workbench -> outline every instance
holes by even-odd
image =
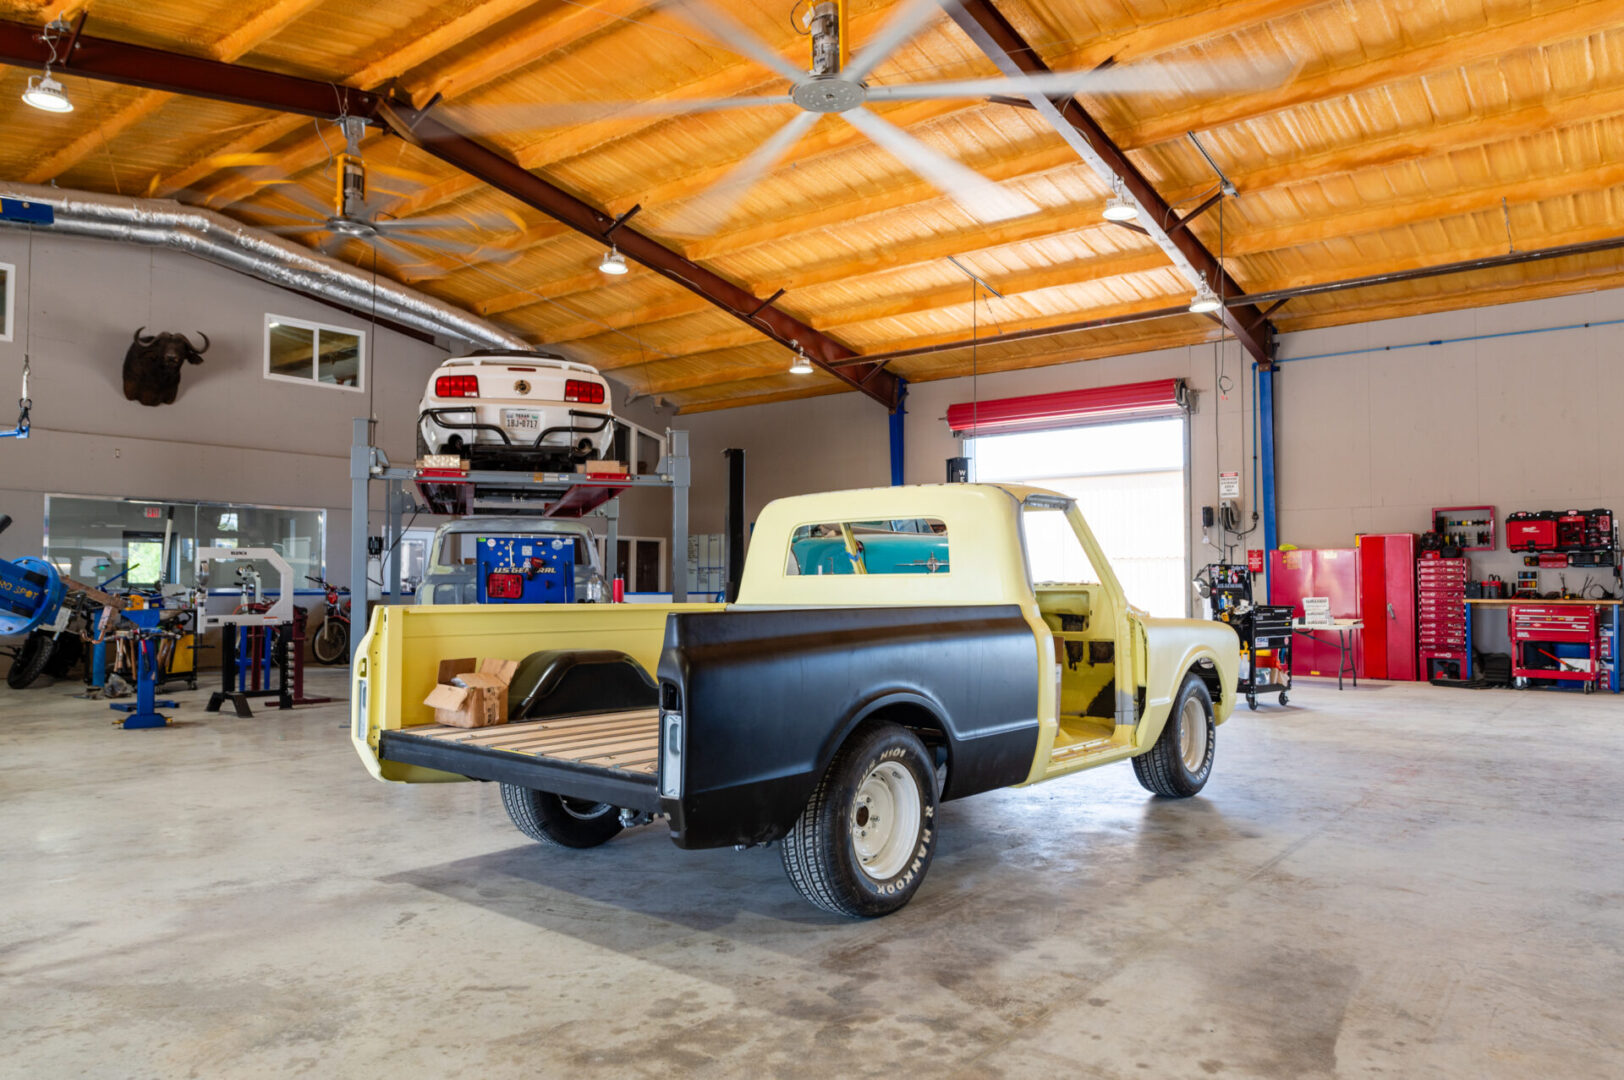
[[[1619,657],[1621,609],[1624,605],[1622,600],[1574,599],[1570,600],[1525,598],[1468,598],[1465,602],[1468,606],[1468,616],[1466,622],[1466,654],[1470,665],[1473,657],[1473,638],[1472,613],[1479,608],[1507,608],[1508,624],[1515,625],[1517,608],[1554,608],[1567,607],[1596,609],[1598,625],[1610,625],[1612,633],[1611,646],[1607,659],[1611,669],[1606,678],[1607,689],[1616,694],[1621,691]],[[1516,672],[1517,638],[1514,629],[1508,626],[1513,654],[1513,667]],[[1553,670],[1548,673],[1542,671],[1537,677],[1546,678],[1572,678],[1571,674]],[[1599,644],[1593,651],[1593,662],[1601,661]],[[1472,672],[1468,669],[1464,676],[1469,679]]]
[[[1292,628],[1294,633],[1316,640],[1315,633],[1321,631],[1337,633],[1338,638],[1339,660],[1337,675],[1339,691],[1343,689],[1344,674],[1352,676],[1352,685],[1357,689],[1357,665],[1355,659],[1353,634],[1363,629],[1364,623],[1359,619],[1339,618],[1330,623],[1311,623],[1301,619],[1293,619]]]

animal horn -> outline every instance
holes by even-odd
[[[203,341],[202,348],[194,350],[200,355],[207,352],[211,343],[206,333],[199,331],[199,335]]]
[[[143,337],[142,332],[145,329],[143,325],[135,332],[134,339],[136,343],[144,345],[150,344],[157,339],[153,336],[149,336]]]

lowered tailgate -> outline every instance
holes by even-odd
[[[659,711],[654,708],[565,717],[471,729],[432,724],[381,732],[379,759],[416,765],[483,780],[496,781],[641,811],[659,811],[657,776],[659,753]]]

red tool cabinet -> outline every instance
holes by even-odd
[[[1356,581],[1359,617],[1363,622],[1363,673],[1372,679],[1417,680],[1417,652],[1416,535],[1404,534],[1365,534],[1357,537]]]
[[[1577,681],[1594,683],[1599,679],[1600,639],[1597,608],[1580,605],[1560,605],[1518,604],[1507,609],[1512,652],[1512,674],[1516,677]],[[1588,650],[1588,670],[1572,670],[1562,667],[1529,667],[1528,662],[1531,651],[1546,643],[1585,644]]]
[[[1468,559],[1423,559],[1416,563],[1417,591],[1418,653],[1421,678],[1428,679],[1441,675],[1463,679],[1470,668],[1466,622],[1468,614],[1465,598],[1465,586],[1470,572]]]

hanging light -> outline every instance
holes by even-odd
[[[790,374],[802,375],[813,374],[814,368],[804,349],[797,344],[796,354],[789,368]]]
[[[59,17],[43,28],[38,38],[50,49],[51,56],[45,63],[43,75],[30,77],[21,98],[26,104],[38,110],[60,114],[72,112],[74,108],[61,83],[51,76],[52,67],[58,60],[57,41],[72,29],[63,18]]]
[[[626,274],[629,269],[624,256],[612,245],[605,254],[599,264],[598,269],[603,273],[617,276]]]
[[[1114,222],[1131,222],[1139,215],[1135,206],[1126,199],[1121,178],[1115,177],[1112,184],[1114,194],[1109,198],[1102,214],[1106,220]]]
[[[1218,311],[1222,305],[1218,297],[1206,283],[1202,282],[1190,304],[1188,309],[1191,313],[1200,314],[1208,314]]]
[[[48,71],[42,76],[34,76],[29,79],[27,87],[21,96],[25,103],[38,110],[54,113],[67,113],[73,111],[74,107],[66,94],[63,85],[49,75]]]

